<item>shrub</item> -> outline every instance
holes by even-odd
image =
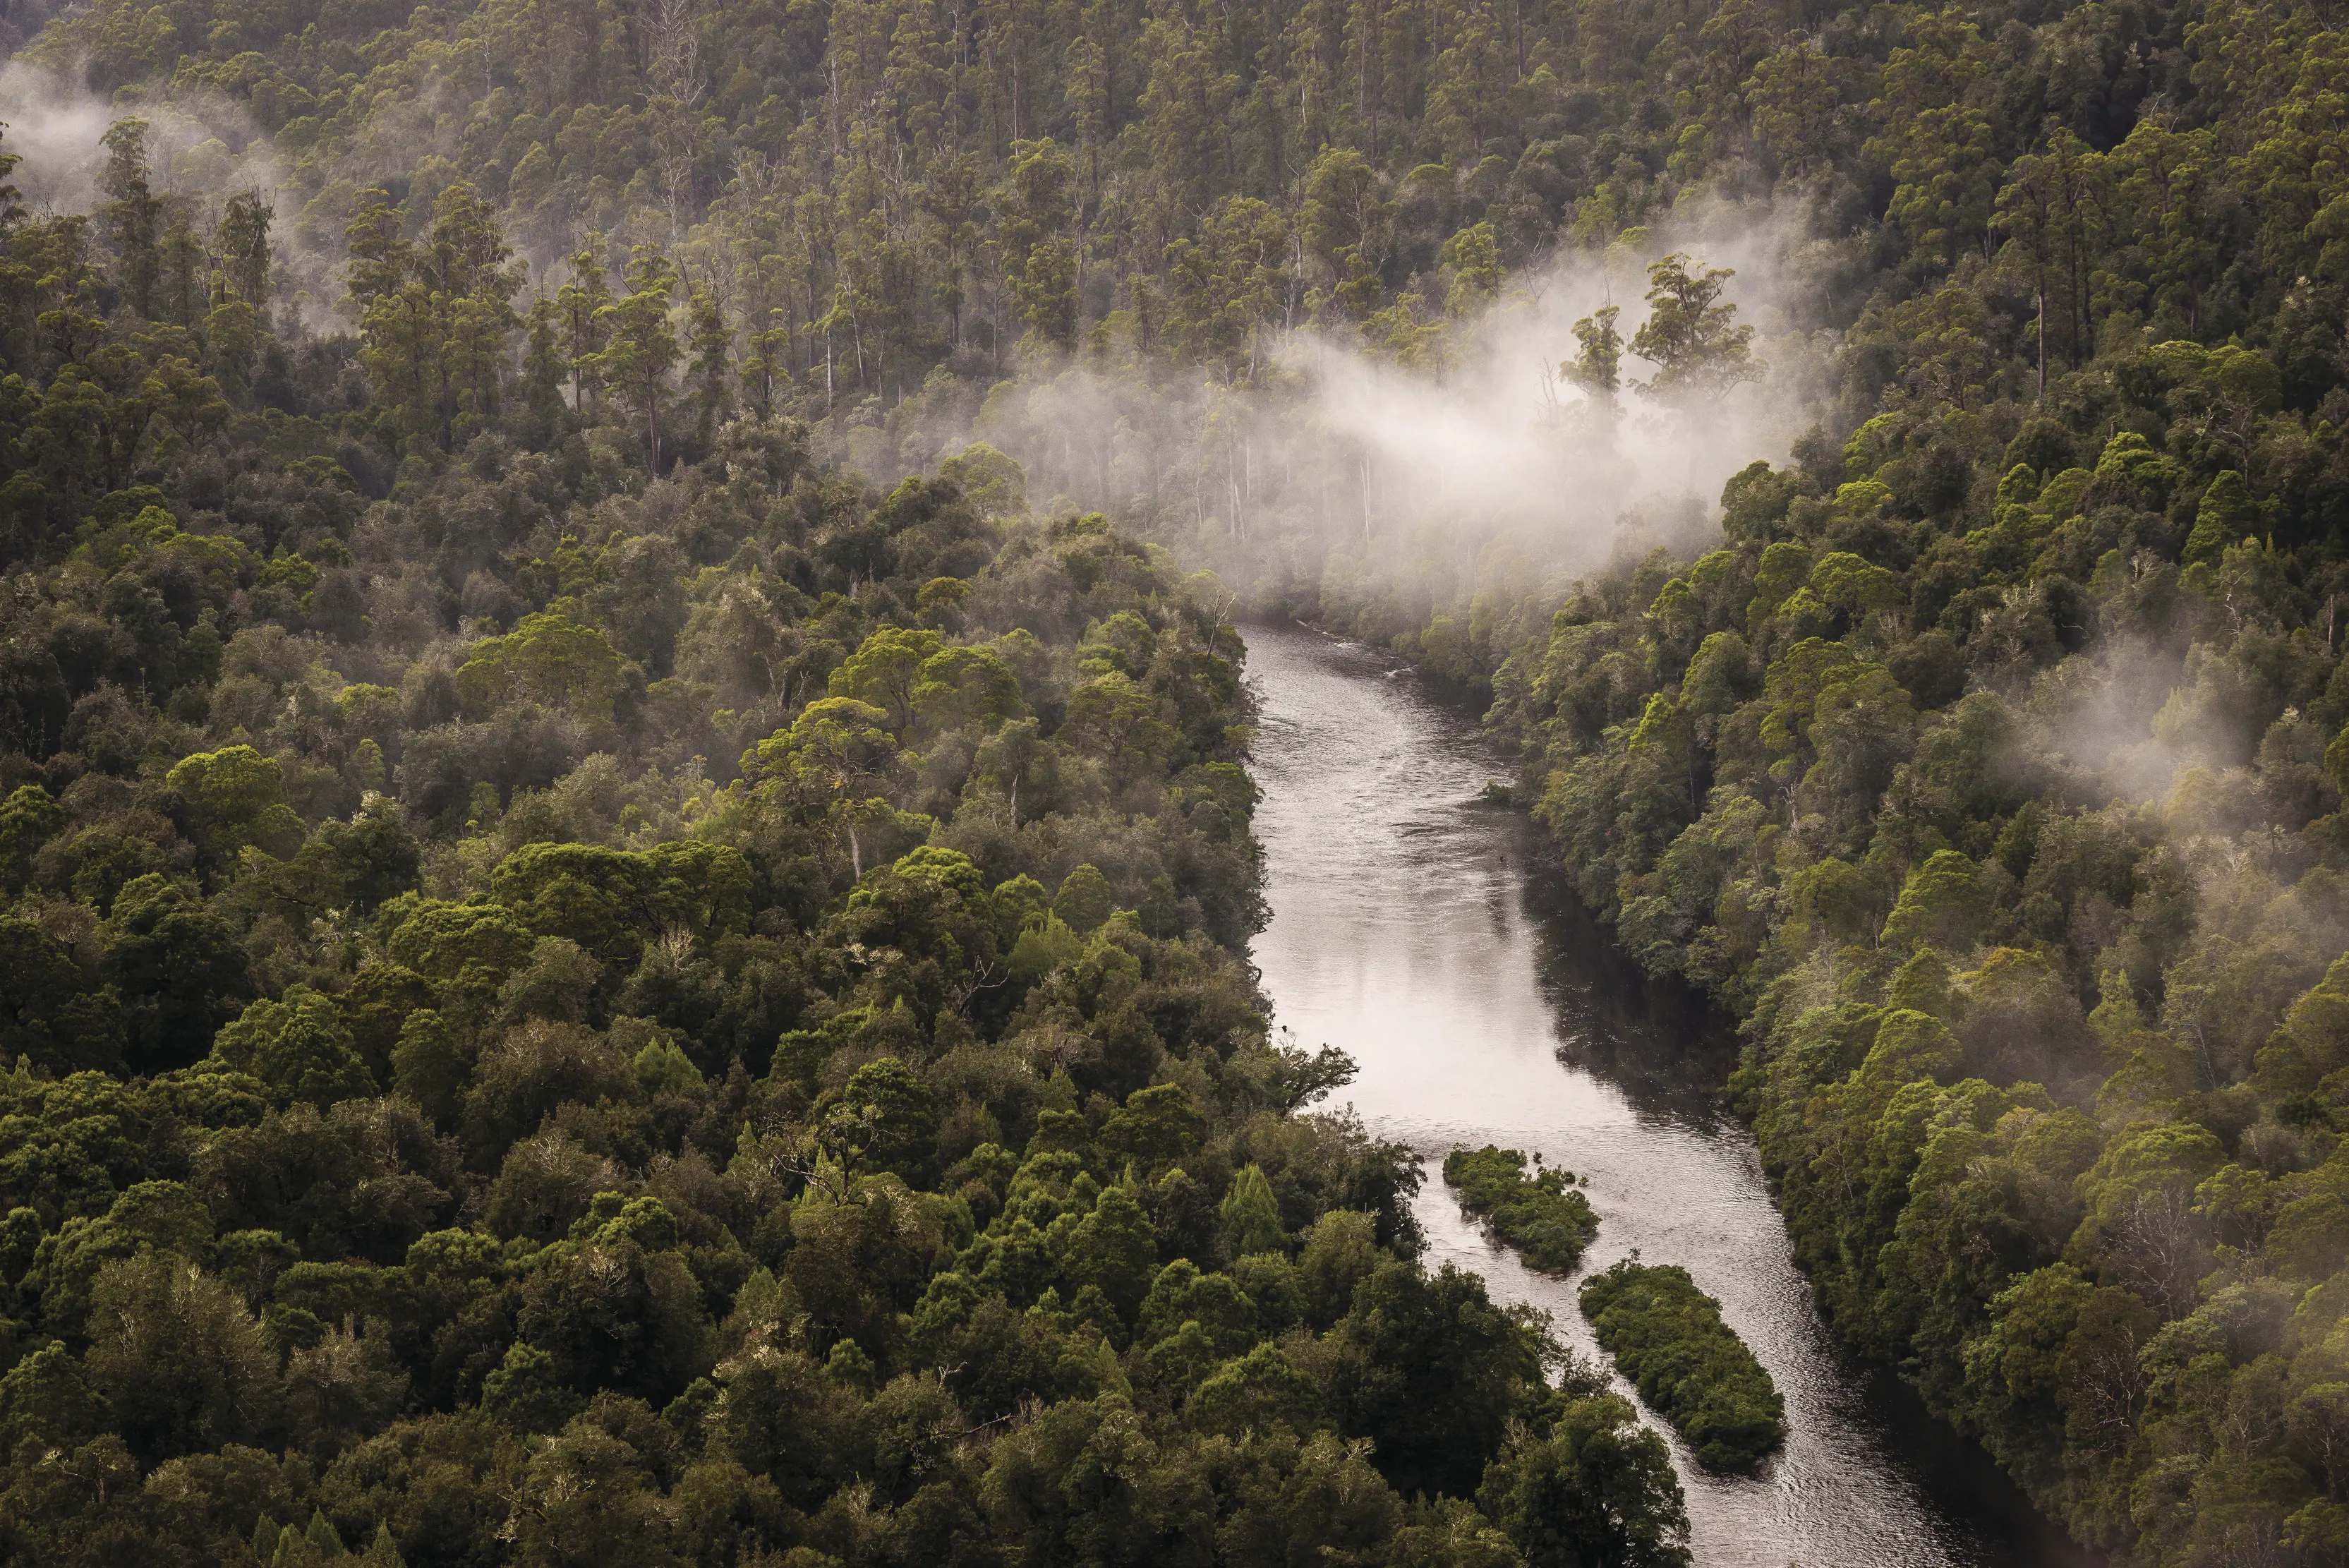
[[[1526,1176],[1526,1157],[1519,1151],[1488,1145],[1477,1150],[1456,1149],[1444,1159],[1444,1178],[1459,1193],[1464,1208],[1481,1218],[1495,1236],[1518,1250],[1527,1265],[1544,1272],[1565,1273],[1576,1266],[1598,1225],[1598,1216],[1583,1193],[1576,1189],[1574,1173],[1550,1168]]]
[[[1641,1264],[1633,1257],[1586,1280],[1579,1292],[1580,1309],[1593,1323],[1599,1342],[1647,1401],[1682,1435],[1705,1468],[1720,1470],[1749,1469],[1784,1443],[1784,1403],[1767,1372],[1722,1318],[1718,1302],[1699,1290],[1685,1268]]]

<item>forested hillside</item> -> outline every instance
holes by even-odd
[[[1275,1046],[1237,947],[1257,918],[1237,639],[1164,557],[1087,516],[1033,521],[1003,460],[982,450],[885,494],[805,465],[800,425],[741,414],[716,430],[710,456],[654,478],[631,439],[550,409],[541,441],[489,432],[372,504],[330,455],[281,465],[267,445],[289,427],[333,432],[340,417],[265,411],[153,345],[192,346],[112,292],[127,261],[98,250],[109,277],[86,362],[185,375],[215,411],[209,431],[153,421],[72,533],[12,562],[0,933],[0,1274],[6,1281],[0,1547],[11,1562],[334,1563],[926,1563],[1042,1561],[1506,1563],[1560,1532],[1632,1562],[1682,1562],[1681,1500],[1662,1446],[1592,1374],[1558,1366],[1540,1324],[1490,1305],[1474,1276],[1417,1266],[1411,1158],[1309,1107],[1348,1075],[1343,1057]],[[305,389],[325,351],[270,339]],[[18,223],[20,244],[74,244],[72,223]],[[80,395],[72,360],[51,369],[41,409]]]
[[[9,1545],[45,1561],[402,1554],[406,1562],[1280,1561],[1310,1549],[1407,1563],[1671,1561],[1676,1512],[1659,1449],[1582,1376],[1543,1397],[1538,1335],[1412,1259],[1406,1159],[1305,1108],[1340,1068],[1277,1051],[1236,950],[1257,919],[1243,703],[1222,591],[1051,495],[1113,500],[1123,523],[1267,574],[1268,601],[1392,646],[1481,693],[1571,875],[1642,961],[1735,1009],[1750,1042],[1737,1085],[1831,1321],[1989,1447],[2079,1537],[2141,1564],[2338,1563],[2349,1544],[2349,919],[2344,524],[2349,522],[2349,45],[2321,7],[2195,0],[1929,9],[1531,1],[806,3],[97,4],[9,13],[18,65],[98,95],[80,162],[19,171],[57,210],[0,198],[0,779],[10,1106],[0,1126]],[[1565,406],[1526,417],[1595,462],[1658,418],[1697,432],[1742,399],[1809,405],[1812,432],[1727,487],[1720,549],[1570,577],[1578,541],[1477,515],[1373,516],[1375,455],[1266,453],[1259,434],[1311,415],[1280,348],[1292,328],[1432,378],[1458,373],[1477,313],[1600,251],[1659,270],[1548,345]],[[1744,222],[1782,235],[1768,341],[1747,338],[1752,289],[1684,236]]]
[[[828,460],[939,363],[1042,369],[1081,317],[1074,153],[985,130],[924,76],[901,123],[840,97],[852,31],[813,14],[237,12],[81,12],[29,46],[119,95],[77,151],[44,119],[14,175],[84,209],[0,200],[0,1557],[39,1563],[769,1564],[1685,1563],[1686,1517],[1662,1439],[1473,1275],[1420,1266],[1412,1156],[1314,1106],[1351,1068],[1273,1040],[1241,948],[1260,919],[1248,721],[1228,595],[1101,516],[1030,502],[1017,463],[960,442],[880,487]],[[954,169],[990,216],[945,229]],[[478,81],[484,101],[445,137],[437,118]]]

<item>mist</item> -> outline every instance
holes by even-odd
[[[250,190],[261,193],[274,209],[272,270],[279,303],[291,304],[312,330],[336,330],[342,326],[330,308],[342,293],[335,275],[343,257],[300,243],[295,221],[308,199],[291,181],[288,164],[243,109],[219,94],[175,89],[168,99],[114,105],[70,78],[16,60],[0,64],[0,122],[7,127],[1,147],[22,159],[10,179],[35,213],[96,215],[105,199],[99,182],[108,158],[102,139],[116,121],[133,117],[146,120],[153,188],[176,215],[190,218],[200,234],[208,234],[230,197]]]
[[[1430,362],[1404,366],[1354,330],[1294,328],[1263,340],[1256,376],[1229,383],[1179,367],[1114,321],[1065,361],[1002,366],[977,367],[886,411],[878,399],[835,410],[816,434],[824,453],[884,482],[927,471],[973,440],[992,443],[1021,462],[1036,510],[1101,510],[1218,572],[1235,590],[1268,603],[1339,587],[1350,600],[1402,593],[1421,608],[1469,598],[1485,587],[1554,597],[1609,562],[1661,546],[1683,556],[1711,546],[1723,482],[1755,459],[1777,460],[1813,421],[1823,384],[1819,350],[1796,324],[1817,317],[1803,253],[1811,228],[1802,207],[1690,202],[1651,230],[1633,231],[1605,253],[1569,250],[1510,275],[1497,300],[1438,326],[1440,343]],[[107,127],[129,112],[148,119],[157,191],[206,229],[230,193],[256,189],[276,208],[275,265],[282,293],[313,330],[339,330],[339,246],[304,244],[305,198],[271,142],[239,108],[212,94],[119,108],[57,75],[13,63],[0,68],[0,117],[21,162],[15,180],[36,210],[88,213],[98,209]],[[1646,265],[1672,252],[1734,273],[1726,288],[1764,374],[1716,399],[1671,403],[1639,389],[1651,368],[1625,351],[1623,389],[1611,407],[1594,402],[1562,375],[1578,319],[1612,304],[1627,346],[1646,318]],[[543,287],[566,270],[554,253],[526,246]]]
[[[880,479],[926,470],[973,439],[991,443],[1021,462],[1036,510],[1101,510],[1216,571],[1235,591],[1270,606],[1340,587],[1350,600],[1401,593],[1423,608],[1501,585],[1513,593],[1556,596],[1610,561],[1661,546],[1683,556],[1713,545],[1723,483],[1756,459],[1778,461],[1816,417],[1824,381],[1818,348],[1793,324],[1804,318],[1803,213],[1722,205],[1648,233],[1606,254],[1569,253],[1511,278],[1502,296],[1472,316],[1445,322],[1435,364],[1402,365],[1350,332],[1301,329],[1278,335],[1256,385],[1221,383],[1127,345],[1092,348],[1056,372],[998,384],[975,409],[917,399],[889,431],[850,418],[833,454]],[[1574,322],[1611,303],[1627,346],[1646,319],[1647,265],[1671,252],[1735,272],[1723,296],[1755,331],[1752,350],[1764,374],[1721,397],[1673,403],[1638,390],[1652,369],[1625,351],[1622,391],[1611,408],[1587,397],[1560,370],[1575,354]]]

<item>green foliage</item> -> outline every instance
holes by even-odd
[[[284,857],[302,841],[303,826],[283,799],[283,767],[276,760],[262,756],[250,746],[239,745],[186,757],[172,766],[164,782],[185,798],[201,843],[211,856],[231,859],[247,844]]]
[[[528,1433],[559,1430],[583,1402],[558,1381],[552,1358],[546,1352],[521,1340],[509,1346],[500,1365],[483,1379],[480,1407],[484,1416]]]
[[[129,1060],[134,1066],[171,1067],[197,1058],[208,1046],[213,1032],[251,992],[250,961],[232,927],[178,884],[152,872],[130,881],[117,894],[109,921],[112,936],[101,969],[123,1002]]]
[[[523,846],[498,864],[490,875],[491,896],[538,938],[560,937],[573,941],[603,962],[628,962],[640,954],[647,932],[678,932],[703,942],[742,933],[749,924],[752,885],[750,865],[738,848],[704,842],[686,841],[660,845],[638,853],[588,845],[540,843]]]
[[[10,531],[0,548],[34,552],[39,652],[6,667],[0,799],[0,1293],[18,1350],[0,1381],[0,1554],[60,1562],[131,1560],[748,1562],[838,1552],[850,1510],[919,1562],[1129,1528],[1080,1434],[1108,1421],[1172,1468],[1170,1540],[1229,1527],[1261,1548],[1385,1553],[1409,1512],[1372,1453],[1467,1503],[1509,1424],[1541,1399],[1538,1337],[1457,1277],[1412,1310],[1356,1303],[1382,1268],[1394,1303],[1417,1282],[1408,1153],[1304,1108],[1339,1070],[1309,1063],[1271,1085],[1263,1003],[1237,951],[1259,917],[1234,634],[1165,561],[1094,519],[1053,533],[1028,520],[1017,466],[983,452],[891,493],[811,469],[783,411],[727,418],[722,310],[696,271],[689,416],[662,377],[666,262],[647,252],[616,301],[585,265],[533,327],[520,385],[501,359],[517,274],[481,189],[440,180],[420,231],[381,192],[351,211],[361,406],[254,419],[233,535],[181,534],[174,491],[54,492],[66,528]],[[295,371],[273,311],[236,327],[215,306],[202,331],[237,400]],[[1076,295],[1044,180],[1031,257],[1045,335],[1067,325]],[[254,211],[236,207],[221,290],[273,287]],[[359,484],[421,526],[389,568],[357,530]],[[439,584],[399,610],[378,587],[408,567]],[[689,528],[651,514],[688,490]]]
[[[1721,298],[1733,270],[1708,267],[1675,253],[1649,266],[1648,317],[1626,347],[1657,369],[1649,389],[1660,398],[1720,397],[1740,382],[1760,378],[1764,369],[1751,354],[1752,326],[1734,324],[1734,307]]]
[[[591,722],[607,720],[621,681],[621,659],[599,629],[577,623],[556,612],[527,615],[511,634],[485,639],[475,645],[454,676],[458,691],[469,711],[482,715],[515,701],[533,701],[570,711]]]
[[[1578,1302],[1604,1347],[1651,1404],[1687,1439],[1701,1463],[1717,1469],[1750,1469],[1784,1443],[1784,1402],[1766,1372],[1721,1317],[1718,1302],[1698,1290],[1685,1269],[1645,1264],[1628,1259],[1583,1282]]]
[[[829,678],[829,695],[863,703],[887,715],[889,729],[901,733],[912,723],[916,705],[916,688],[922,682],[928,661],[941,651],[941,639],[933,631],[882,628],[866,639]]]
[[[1112,896],[1104,874],[1089,863],[1075,867],[1063,880],[1053,899],[1052,915],[1081,938],[1098,929],[1113,911]]]
[[[226,1068],[259,1078],[281,1105],[304,1102],[323,1107],[336,1101],[367,1094],[373,1086],[340,1012],[329,999],[303,984],[289,988],[281,1000],[257,1000],[214,1037],[212,1058]]]
[[[1522,1428],[1488,1471],[1478,1498],[1485,1511],[1501,1525],[1528,1564],[1550,1568],[1602,1561],[1650,1568],[1677,1568],[1691,1562],[1686,1510],[1661,1437],[1640,1425],[1630,1405],[1588,1372],[1570,1366],[1562,1382],[1549,1429]]]
[[[471,1067],[455,1033],[435,1010],[419,1007],[407,1015],[389,1059],[397,1088],[438,1122],[447,1126],[455,1113]]]
[[[1575,1268],[1597,1227],[1598,1216],[1571,1173],[1550,1167],[1527,1177],[1523,1153],[1489,1145],[1478,1149],[1457,1148],[1447,1155],[1443,1167],[1444,1180],[1459,1192],[1462,1206],[1483,1220],[1496,1237],[1519,1250],[1529,1267],[1547,1272],[1566,1273]]]
[[[87,216],[0,192],[0,1198],[48,1236],[182,1180],[238,1230],[162,1245],[140,1231],[50,1251],[129,1268],[142,1243],[221,1290],[127,1275],[119,1298],[281,1382],[146,1366],[16,1290],[29,1406],[0,1528],[10,1557],[70,1563],[242,1552],[257,1520],[413,1561],[1094,1554],[1102,1541],[1413,1561],[1668,1560],[1653,1507],[1638,1545],[1579,1534],[1596,1481],[1624,1471],[1578,1437],[1563,1443],[1491,1355],[1444,1363],[1379,1239],[1407,1242],[1391,1150],[1282,1166],[1245,1127],[1325,1080],[1254,1045],[1259,1005],[1235,956],[1259,918],[1223,594],[1081,510],[1142,496],[1130,521],[1298,570],[1279,606],[1423,659],[1490,705],[1577,888],[1651,971],[1687,981],[1740,1016],[1749,1054],[1733,1087],[1837,1329],[1899,1366],[2082,1538],[2135,1563],[2339,1554],[2342,53],[2309,7],[784,15],[732,3],[616,31],[595,7],[284,15],[117,0],[59,11],[18,53],[139,112],[112,124]],[[1299,404],[1275,336],[1306,325],[1440,374],[1461,312],[1511,298],[1560,244],[1605,250],[1651,308],[1628,344],[1605,308],[1532,349],[1698,420],[1796,343],[1821,425],[1723,493],[1723,539],[1560,586],[1555,562],[1495,541],[1402,556],[1409,592],[1384,598],[1348,566],[1400,523],[1375,467],[1282,462]],[[1643,225],[1724,192],[1798,218],[1802,277],[1764,318],[1713,256],[1657,256]],[[1229,1263],[1257,1337],[1218,1360],[1206,1319],[1128,1355],[1154,1270],[1268,1241]],[[543,1345],[564,1397],[514,1425],[467,1419],[516,1344]],[[658,1189],[676,1245],[570,1237],[602,1193]],[[285,216],[230,170],[250,126],[267,133]],[[486,1252],[434,1250],[459,1213],[497,1217]],[[240,129],[185,145],[157,128],[233,108]],[[885,494],[809,455],[919,475]],[[1300,517],[1345,542],[1316,581]]]
[[[885,1057],[855,1070],[831,1115],[831,1131],[835,1143],[855,1168],[891,1171],[916,1181],[926,1171],[936,1136],[936,1116],[928,1088],[896,1057]]]
[[[1279,1218],[1278,1202],[1261,1168],[1252,1164],[1237,1172],[1219,1209],[1225,1252],[1234,1258],[1288,1251],[1288,1238]]]
[[[21,888],[30,875],[33,855],[64,826],[64,812],[39,784],[23,784],[0,804],[0,885],[12,893]]]

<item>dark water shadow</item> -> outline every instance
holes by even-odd
[[[1736,1021],[1684,983],[1650,976],[1582,903],[1537,828],[1519,815],[1516,831],[1526,846],[1523,903],[1536,935],[1538,983],[1559,1021],[1560,1058],[1619,1087],[1640,1114],[1711,1131],[1735,1122],[1720,1094],[1738,1062]]]

